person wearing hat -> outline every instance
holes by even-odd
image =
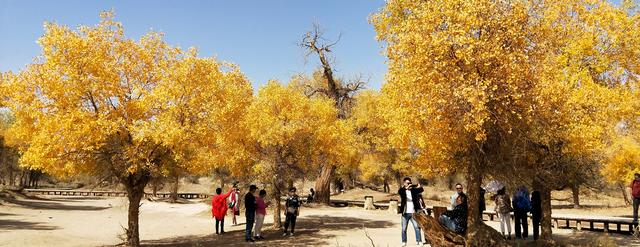
[[[635,173],[634,175],[634,179],[629,186],[631,188],[633,200],[633,224],[636,225],[638,224],[638,210],[640,203],[640,173]]]
[[[300,209],[300,199],[296,193],[296,189],[297,188],[293,187],[289,189],[289,194],[286,200],[285,205],[285,216],[284,231],[283,236],[288,236],[286,235],[292,236],[294,235],[296,220],[299,215]],[[292,231],[288,232],[289,224],[291,226],[291,230]]]
[[[252,237],[252,231],[254,224],[255,220],[256,204],[256,199],[254,195],[257,189],[257,185],[250,185],[249,190],[244,198],[245,206],[246,227],[245,234],[245,238],[246,242],[256,242]]]

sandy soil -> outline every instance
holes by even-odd
[[[230,226],[231,219],[227,216],[226,227],[227,234],[219,236],[214,235],[214,225],[211,219],[209,205],[196,201],[185,201],[175,204],[145,201],[141,207],[140,223],[142,243],[147,246],[372,246],[371,241],[377,246],[400,246],[400,216],[382,210],[366,211],[359,208],[337,208],[316,206],[302,208],[295,237],[281,237],[280,232],[272,229],[266,229],[267,240],[249,245],[244,244],[244,218],[240,217],[238,221],[242,225]],[[119,235],[123,232],[122,227],[126,225],[126,200],[122,198],[76,197],[51,197],[37,198],[18,198],[3,201],[0,206],[0,246],[108,246],[120,243]],[[594,239],[623,246],[640,246],[640,242],[627,235],[614,234],[608,235],[595,232],[575,232],[571,230],[557,230],[553,233],[560,241],[573,243],[580,247],[585,243],[593,243]],[[415,243],[415,236],[410,228],[408,233],[409,243]],[[269,226],[273,221],[272,215],[268,215],[266,222]],[[498,222],[486,222],[494,227],[498,227]],[[535,244],[523,242],[521,244],[533,246]]]

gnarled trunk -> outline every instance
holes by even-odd
[[[138,173],[134,174],[131,174],[121,180],[127,192],[127,196],[129,201],[128,210],[128,227],[126,230],[126,245],[136,247],[140,246],[139,225],[139,213],[140,202],[144,194],[144,189],[150,179],[150,175],[147,173],[142,174]]]
[[[328,205],[330,204],[330,185],[332,180],[333,174],[336,168],[333,164],[324,164],[321,169],[321,173],[315,183],[316,199],[315,199],[317,203]]]
[[[541,239],[548,242],[552,242],[552,233],[551,212],[552,214],[551,205],[551,189],[546,186],[542,186],[540,189],[541,197],[541,202],[542,216],[540,224],[541,229],[541,233],[540,238]]]
[[[170,198],[171,198],[171,202],[176,202],[178,197],[177,195],[179,186],[179,175],[175,175],[174,177],[174,181],[173,181],[171,193]]]
[[[281,198],[282,194],[280,188],[278,188],[278,185],[274,183],[273,186],[272,200],[273,208],[273,216],[274,221],[273,226],[276,230],[282,228],[282,219],[281,221],[282,214],[281,203]]]

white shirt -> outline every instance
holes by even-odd
[[[413,213],[415,212],[411,190],[405,190],[406,196],[406,208],[405,213]]]

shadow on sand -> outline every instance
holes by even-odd
[[[24,230],[52,230],[59,229],[59,227],[53,226],[47,226],[37,222],[30,222],[14,220],[10,220],[0,219],[0,231]]]
[[[245,242],[245,232],[239,230],[228,232],[222,235],[217,235],[213,234],[204,236],[200,235],[185,236],[155,240],[141,241],[142,246],[238,246],[305,246],[336,245],[335,235],[320,232],[345,230],[362,229],[364,225],[368,229],[392,227],[393,223],[387,221],[367,220],[351,217],[316,215],[311,215],[299,219],[296,225],[295,237],[282,237],[282,230],[269,229],[269,225],[265,226],[263,234],[267,239],[251,243]]]

